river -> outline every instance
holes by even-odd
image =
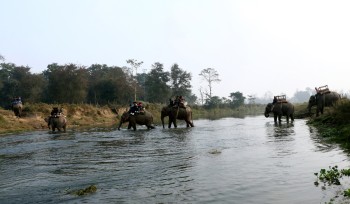
[[[137,131],[123,129],[119,132],[116,127],[79,130],[68,129],[66,133],[51,134],[47,130],[0,136],[0,203],[171,203],[312,203],[326,203],[334,196],[333,192],[314,186],[315,174],[322,168],[337,165],[341,168],[348,168],[349,156],[337,146],[323,143],[319,138],[315,129],[307,125],[305,120],[298,119],[292,124],[286,124],[284,119],[282,125],[275,125],[272,118],[266,118],[261,115],[241,118],[226,118],[215,120],[194,120],[195,128],[187,128],[182,124],[176,129],[164,129],[159,126],[151,131],[139,126]],[[83,196],[78,196],[68,192],[85,188],[95,184],[97,192]]]

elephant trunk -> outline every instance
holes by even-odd
[[[269,117],[269,113],[265,112],[264,114],[266,118]]]
[[[308,114],[311,114],[311,107],[313,106],[309,103],[307,108],[308,110]]]

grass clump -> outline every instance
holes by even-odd
[[[83,189],[74,190],[67,193],[78,196],[83,196],[94,193],[97,191],[97,187],[95,185],[91,185]]]

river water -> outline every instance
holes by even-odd
[[[183,124],[176,129],[164,129],[159,126],[151,131],[139,126],[137,131],[123,129],[119,132],[116,127],[84,130],[69,130],[65,133],[52,134],[47,131],[40,131],[0,136],[0,203],[170,203],[323,203],[328,201],[335,195],[314,185],[315,175],[322,168],[337,165],[341,168],[348,168],[349,160],[348,155],[335,145],[324,144],[319,138],[315,129],[306,125],[306,120],[297,120],[292,124],[275,125],[272,118],[266,118],[262,116],[239,118],[226,118],[215,120],[194,120],[195,128],[186,128]],[[74,190],[83,189],[94,184],[97,188],[96,193],[80,196],[69,193]]]

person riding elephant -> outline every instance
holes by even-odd
[[[12,102],[11,105],[11,107],[16,117],[20,118],[22,114],[23,105],[22,102],[21,97],[15,97]]]
[[[144,111],[142,114],[134,114],[130,113],[127,111],[122,114],[118,128],[119,131],[121,126],[121,125],[126,122],[129,122],[128,127],[128,129],[131,129],[132,126],[134,131],[135,129],[136,131],[136,124],[141,125],[147,125],[145,126],[149,129],[153,129],[156,128],[152,125],[153,121],[153,115],[149,112],[145,110]]]
[[[64,132],[66,132],[67,120],[65,115],[63,115],[62,110],[63,109],[53,108],[52,112],[51,110],[51,114],[49,117],[45,118],[45,120],[48,124],[49,129],[51,129],[54,133],[56,129],[59,131],[61,131],[62,128]]]
[[[314,106],[316,106],[316,116],[319,116],[319,113],[323,114],[324,107],[330,107],[332,106],[341,98],[339,94],[335,92],[323,93],[323,94],[319,92],[314,95],[310,96],[310,98],[308,104],[308,111],[311,116],[311,108]]]
[[[163,107],[161,111],[161,119],[163,127],[164,129],[164,118],[168,116],[169,118],[168,128],[171,128],[171,124],[173,123],[175,128],[177,128],[177,124],[176,120],[178,119],[181,120],[185,120],[187,127],[194,127],[194,125],[192,119],[192,111],[190,107],[188,106],[184,108],[182,107],[176,106],[172,106],[168,105],[168,106]]]
[[[269,117],[269,113],[271,113],[271,111],[274,115],[274,122],[277,123],[277,117],[280,124],[282,116],[286,116],[287,122],[288,124],[289,122],[289,118],[291,118],[292,123],[294,120],[294,105],[288,102],[284,102],[282,103],[278,103],[274,104],[270,103],[266,106],[264,115],[265,115],[266,118]]]

